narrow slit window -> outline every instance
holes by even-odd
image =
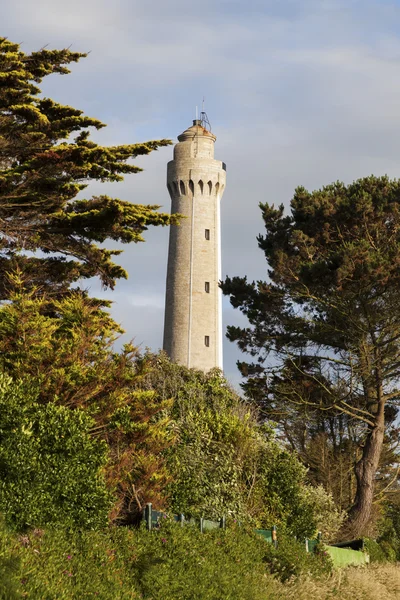
[[[210,293],[210,282],[207,282],[206,280],[205,285],[205,291],[206,293]]]
[[[206,347],[209,347],[210,343],[210,338],[209,336],[205,336],[204,341]]]
[[[205,238],[206,240],[210,240],[210,229],[205,229]]]

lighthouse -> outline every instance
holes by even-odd
[[[173,160],[167,164],[167,185],[171,200],[171,213],[180,213],[185,217],[179,226],[173,225],[170,230],[166,291],[164,335],[163,347],[173,361],[190,368],[195,368],[205,371],[215,367],[222,368],[222,296],[218,285],[221,277],[220,203],[226,183],[226,167],[223,162],[214,159],[214,148],[216,137],[212,132],[206,113],[202,112],[199,119],[194,120],[192,125],[180,135],[174,149]]]

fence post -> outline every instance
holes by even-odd
[[[272,541],[275,548],[277,547],[277,529],[275,525],[273,525],[272,528]]]
[[[226,527],[226,519],[224,515],[220,520],[220,528],[225,529]]]
[[[203,522],[204,520],[202,516],[200,519],[200,532],[203,533]]]
[[[322,533],[320,530],[317,535],[317,539],[320,544],[322,540]]]
[[[148,503],[146,504],[145,513],[146,527],[148,531],[151,531],[152,527],[152,503]]]
[[[307,554],[309,551],[309,543],[308,543],[309,541],[307,537],[305,540],[305,547]]]
[[[181,512],[180,517],[180,521],[181,527],[183,527],[185,519],[184,515]]]

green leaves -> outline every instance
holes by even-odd
[[[333,431],[334,419],[341,417],[358,424],[356,430],[349,424],[347,436],[356,436],[360,457],[355,473],[358,484],[353,513],[362,505],[368,508],[353,535],[360,535],[368,520],[372,499],[372,490],[382,448],[385,410],[397,411],[400,344],[400,306],[398,301],[400,286],[400,180],[370,176],[347,185],[337,182],[312,192],[300,187],[295,190],[289,215],[284,216],[282,205],[277,209],[267,204],[261,205],[266,232],[257,238],[269,264],[269,281],[250,284],[242,278],[227,278],[221,288],[229,296],[233,306],[240,309],[250,322],[248,327],[228,328],[228,338],[237,342],[240,349],[255,358],[253,362],[239,362],[240,370],[247,380],[244,386],[249,395],[262,405],[264,411],[282,424],[286,434],[290,431],[305,454],[304,416],[311,413],[323,433],[328,430],[327,417],[331,419],[328,431]],[[333,436],[334,453],[341,446],[343,438],[337,439]],[[299,420],[291,422],[287,415],[297,412]],[[369,497],[360,501],[364,491]]]
[[[178,217],[158,212],[159,206],[147,206],[104,196],[76,202],[72,199],[93,180],[118,182],[126,175],[142,171],[130,160],[171,144],[169,140],[105,147],[97,144],[89,139],[89,127],[99,129],[105,126],[98,120],[86,116],[79,110],[40,96],[40,90],[36,85],[44,77],[53,73],[65,74],[69,72],[67,66],[85,56],[68,50],[42,50],[26,55],[14,44],[0,37],[0,221],[0,235],[3,241],[0,257],[0,297],[7,297],[7,292],[1,284],[1,274],[16,264],[30,277],[33,285],[39,283],[49,290],[66,291],[71,284],[83,278],[98,277],[105,286],[113,288],[117,279],[127,276],[126,272],[111,259],[120,252],[99,246],[109,239],[123,243],[143,241],[143,233],[150,226],[167,225],[178,222]],[[46,278],[41,277],[38,263],[46,270]],[[40,259],[33,254],[39,251],[46,255]]]
[[[106,525],[108,512],[111,506],[111,497],[106,488],[103,472],[107,459],[107,449],[104,443],[91,437],[89,433],[94,421],[81,411],[72,411],[64,407],[52,404],[40,405],[35,394],[23,385],[13,383],[9,377],[1,374],[0,395],[0,509],[9,524],[19,529],[53,523],[92,528]]]
[[[147,355],[139,360],[154,366],[141,380],[140,385],[155,390],[162,397],[173,398],[170,427],[176,435],[176,441],[165,453],[171,478],[168,488],[170,496],[169,506],[175,514],[183,513],[188,516],[205,517],[217,520],[223,516],[259,527],[269,528],[274,524],[285,527],[295,535],[311,535],[316,529],[313,509],[304,499],[303,494],[306,471],[295,456],[285,451],[273,437],[272,431],[267,425],[260,425],[254,408],[239,397],[229,386],[218,369],[206,374],[171,363],[164,355]]]

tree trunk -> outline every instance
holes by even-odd
[[[382,449],[384,437],[384,402],[381,400],[378,404],[374,426],[370,429],[366,439],[361,458],[356,464],[355,471],[357,487],[353,505],[349,512],[348,520],[343,529],[342,533],[350,537],[361,537],[365,533],[371,514],[374,490],[374,484]]]

